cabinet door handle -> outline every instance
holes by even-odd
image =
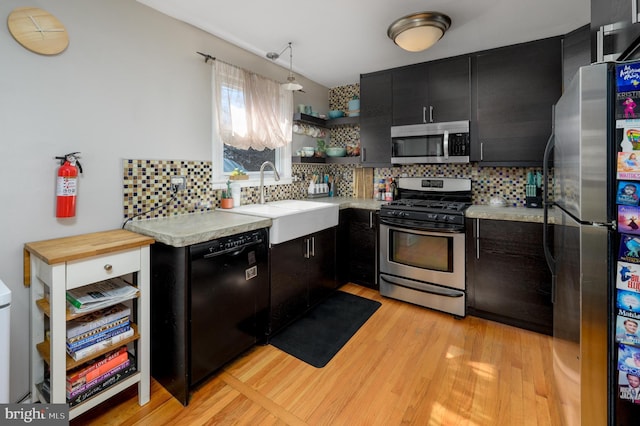
[[[423,106],[423,123],[427,123],[426,114],[426,106]]]
[[[310,257],[310,240],[309,238],[305,238],[305,242],[306,248],[304,256],[307,259],[311,258]]]
[[[482,162],[483,158],[483,142],[481,142],[480,145],[480,159]]]
[[[361,162],[365,162],[366,160],[366,148],[362,147],[361,148]]]
[[[631,12],[632,14],[631,19],[631,23],[634,24],[639,22],[638,17],[638,0],[631,0]]]
[[[479,224],[480,224],[479,219],[476,219],[475,224],[476,247],[476,258],[479,259],[480,259],[480,243]]]
[[[369,211],[369,229],[373,229],[374,228],[373,223],[373,211]]]
[[[104,266],[104,270],[108,272],[111,272],[113,268],[114,267],[110,264],[105,264]]]
[[[434,109],[433,106],[429,106],[429,122],[432,123],[434,122],[433,113]]]
[[[311,237],[311,248],[310,257],[315,257],[315,236]]]

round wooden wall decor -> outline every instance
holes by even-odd
[[[8,16],[7,23],[9,31],[16,41],[25,48],[33,52],[44,55],[55,55],[64,51],[67,47],[69,43],[69,39],[68,34],[63,24],[54,16],[50,13],[40,8],[29,7],[15,8]]]

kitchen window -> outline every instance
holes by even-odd
[[[240,183],[248,186],[257,184],[260,167],[264,161],[270,161],[274,163],[281,177],[280,183],[289,183],[291,175],[291,147],[293,107],[293,96],[291,91],[284,90],[279,83],[223,62],[216,60],[212,74],[213,100],[213,127],[212,172],[214,188],[227,181],[229,174],[236,168],[246,171],[249,175],[249,180]],[[265,173],[265,183],[270,184],[275,183],[272,170],[268,169]]]

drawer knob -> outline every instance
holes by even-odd
[[[106,264],[105,266],[104,264],[104,268],[107,272],[111,272],[113,268],[114,267],[110,264]]]

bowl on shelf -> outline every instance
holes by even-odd
[[[346,148],[344,147],[327,147],[325,152],[327,156],[332,157],[344,157],[346,154]]]
[[[344,112],[340,110],[330,110],[328,113],[329,118],[332,119],[339,118],[344,116]]]
[[[302,152],[305,157],[313,157],[315,153],[315,148],[313,147],[303,147],[301,152]]]

